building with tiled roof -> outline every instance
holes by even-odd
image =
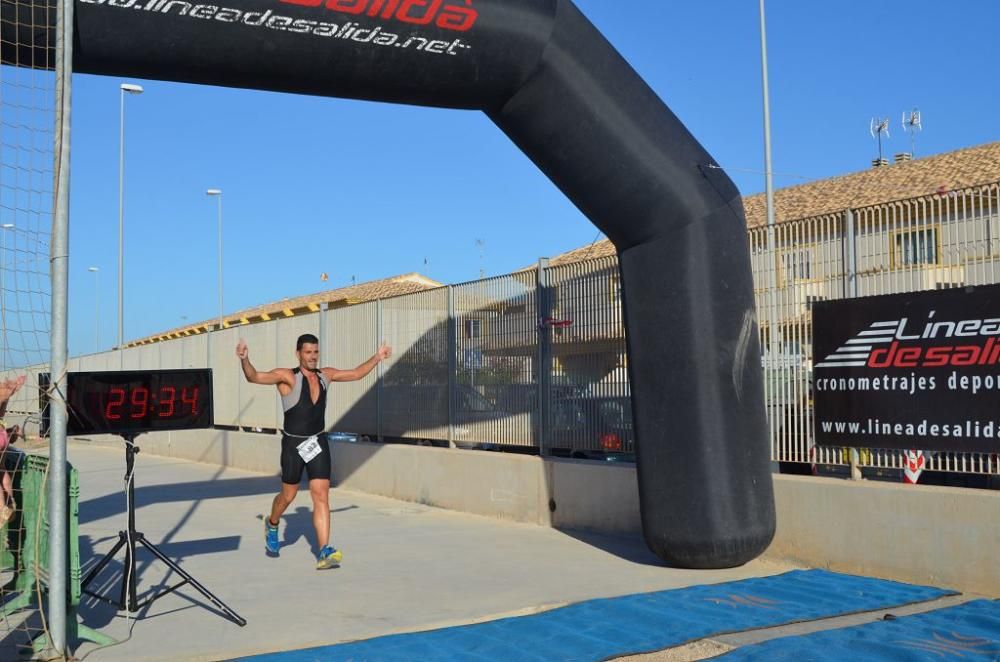
[[[774,194],[775,222],[781,223],[841,212],[846,209],[864,207],[902,200],[934,195],[1000,181],[1000,141],[914,160],[903,160],[862,171],[775,190]],[[550,266],[558,266],[614,255],[616,251],[609,240],[604,239],[585,246],[551,257]],[[748,229],[766,225],[767,219],[765,193],[744,196],[743,201]]]
[[[550,267],[554,267],[616,255],[616,251],[612,243],[607,239],[602,239],[586,246],[575,249],[550,258],[549,263]]]
[[[919,159],[899,162],[862,171],[781,189],[775,192],[775,217],[777,223],[839,212],[849,208],[857,208],[914,198],[996,182],[1000,179],[1000,141],[976,147],[963,149]],[[743,198],[748,227],[762,226],[767,222],[765,193],[759,193]]]
[[[225,315],[222,324],[224,328],[245,324],[264,322],[279,318],[318,312],[324,304],[331,309],[438,288],[444,285],[417,273],[409,273],[297,297],[285,299]],[[135,346],[202,333],[219,327],[219,318],[207,320],[184,326],[126,343],[126,347]]]

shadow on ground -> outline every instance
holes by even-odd
[[[199,501],[244,496],[252,496],[278,493],[279,481],[276,476],[256,476],[240,478],[224,478],[209,480],[147,486],[139,485],[140,477],[137,473],[135,489],[135,505],[139,507],[150,504]],[[84,524],[124,512],[126,505],[123,491],[80,501],[79,524]]]
[[[580,530],[558,529],[559,532],[569,537],[606,552],[627,561],[637,564],[658,567],[669,567],[647,547],[641,534],[606,534]]]
[[[315,556],[320,552],[315,539],[311,507],[299,506],[294,509],[288,509],[281,518],[284,523],[284,532],[280,544],[280,548],[290,547],[303,538],[309,540],[311,553]],[[331,515],[349,510],[358,509],[357,505],[351,505],[331,510]],[[257,518],[263,521],[264,515],[260,514]]]

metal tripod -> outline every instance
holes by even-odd
[[[172,592],[186,584],[191,585],[235,623],[242,627],[246,625],[246,620],[237,614],[176,563],[167,557],[140,532],[135,530],[134,471],[135,455],[140,449],[134,445],[135,435],[123,435],[126,446],[126,486],[128,501],[128,531],[119,531],[119,540],[114,546],[87,575],[82,582],[82,590],[86,594],[133,613],[157,599]],[[156,594],[148,594],[142,603],[137,600],[135,561],[136,543],[140,543],[173,571],[182,577],[183,581]],[[104,569],[123,546],[125,551],[120,597],[118,601],[86,590],[91,581]]]

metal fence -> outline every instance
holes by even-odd
[[[295,364],[295,338],[309,332],[321,338],[322,364],[353,368],[371,356],[383,340],[395,349],[392,357],[362,381],[335,385],[328,399],[327,421],[331,429],[386,440],[407,440],[437,445],[508,447],[548,454],[630,460],[634,445],[618,265],[614,257],[551,267],[543,259],[535,269],[403,296],[224,330],[126,349],[121,360],[116,351],[71,359],[70,370],[114,370],[121,362],[126,369],[212,367],[217,425],[269,430],[281,428],[281,410],[273,389],[246,384],[233,353],[238,337],[246,338],[254,365],[262,370]],[[749,230],[765,375],[765,390],[774,461],[847,465],[890,469],[903,468],[905,455],[896,450],[815,448],[811,394],[811,306],[816,301],[997,282],[1000,253],[1000,183],[856,209]],[[928,454],[927,470],[1000,475],[996,456],[958,453]],[[35,411],[27,389],[11,403],[11,410]]]
[[[621,289],[617,258],[609,257],[546,269],[545,279],[551,295],[549,335],[552,355],[549,390],[552,395],[548,432],[551,447],[567,450],[576,456],[609,452],[634,453],[634,442],[624,329],[621,305]]]
[[[766,395],[774,461],[849,465],[851,450],[815,446],[810,388],[812,343],[811,306],[816,301],[997,283],[1000,254],[1000,184],[994,183],[778,224],[772,229],[761,227],[749,230],[764,362]],[[927,469],[961,473],[1000,474],[996,455],[941,452],[926,454]],[[890,469],[903,469],[906,454],[898,450],[856,449],[855,462],[860,466]]]
[[[523,451],[582,456],[607,453],[625,460],[634,449],[616,259],[612,258],[548,269],[542,266],[517,273],[372,302],[227,329],[71,359],[70,371],[136,370],[166,368],[212,368],[216,425],[251,430],[280,430],[282,414],[274,389],[246,384],[233,351],[239,338],[246,339],[253,363],[260,371],[295,364],[294,342],[301,333],[318,335],[323,364],[350,368],[367,360],[383,341],[393,347],[393,356],[359,382],[336,384],[328,398],[327,421],[331,429],[389,441],[400,440],[465,447],[515,447]],[[14,397],[9,408],[37,419],[37,390],[25,389]],[[28,373],[29,383],[37,383],[43,365],[15,371]]]
[[[452,439],[456,444],[481,443],[532,446],[540,446],[538,379],[537,273],[529,271],[462,284],[451,288],[452,300],[450,316],[454,321],[454,361]]]

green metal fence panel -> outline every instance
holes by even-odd
[[[9,597],[0,610],[0,617],[6,619],[16,612],[30,607],[41,608],[38,596],[47,594],[50,569],[48,564],[50,532],[47,503],[49,459],[39,455],[24,455],[15,477],[15,493],[19,498],[18,512],[0,533],[9,546],[7,550],[15,576],[4,588]],[[70,617],[67,624],[70,637],[92,641],[101,645],[114,643],[113,639],[79,623],[76,614],[82,595],[82,574],[79,547],[79,482],[77,470],[69,464],[67,473],[68,479],[68,538],[67,606]],[[47,632],[42,630],[33,638],[32,647],[36,652],[46,649],[50,640]]]

